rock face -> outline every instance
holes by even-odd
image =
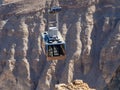
[[[96,90],[94,89],[89,88],[89,86],[81,80],[74,80],[73,82],[66,85],[67,84],[59,84],[55,86],[55,90]]]
[[[68,0],[58,0],[60,1],[54,0],[19,0],[21,1],[16,0],[16,2],[12,3],[5,4],[0,6],[0,65],[0,90],[54,90],[56,84],[63,83],[70,83],[74,80],[81,79],[89,85],[89,86],[98,90],[109,89],[106,87],[120,87],[116,84],[111,84],[115,80],[112,78],[119,76],[116,71],[120,64],[120,50],[119,52],[120,44],[120,24],[119,20],[120,12],[120,1],[118,0]],[[45,31],[46,29],[47,14],[46,7],[54,6],[58,4],[64,8],[59,15],[60,21],[60,31],[62,35],[66,42],[66,48],[67,56],[66,60],[58,61],[46,61],[46,59],[42,48],[41,47],[41,32]],[[69,88],[64,90],[70,90]]]
[[[120,76],[120,65],[114,74],[111,80],[108,85],[103,89],[105,90],[119,90],[120,88],[120,78],[119,80]]]

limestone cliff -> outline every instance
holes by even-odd
[[[119,85],[120,87],[120,78],[119,80],[120,76],[120,66],[119,66],[116,71],[113,75],[112,79],[110,81],[106,87],[105,86],[104,90],[119,90],[120,89]]]
[[[55,86],[55,90],[96,90],[94,89],[89,88],[89,86],[81,80],[74,80],[73,82],[66,85],[67,84],[59,84]]]
[[[112,79],[116,71],[120,64],[119,47],[120,49],[120,41],[119,37],[120,25],[119,19],[120,14],[119,10],[120,0],[34,0],[15,0],[18,2],[11,2],[7,1],[9,2],[0,6],[0,81],[1,79],[0,86],[0,90],[54,90],[56,84],[63,83],[72,83],[70,82],[77,79],[81,79],[85,82],[92,88],[99,90],[103,90],[105,86],[110,86],[113,79]],[[60,22],[60,31],[62,35],[66,42],[66,48],[67,56],[66,60],[62,61],[46,61],[45,56],[41,47],[41,32],[46,31],[47,12],[47,8],[54,5],[58,5],[62,6],[63,10],[61,12],[59,16]],[[115,85],[117,84],[112,84]],[[116,87],[118,86],[113,86]]]

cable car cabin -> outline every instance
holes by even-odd
[[[65,50],[66,46],[65,48],[65,43],[60,33],[57,29],[56,27],[50,27],[48,31],[43,33],[42,34],[43,45],[42,45],[45,50],[45,55],[46,53],[47,60],[65,60],[66,56],[66,51]]]

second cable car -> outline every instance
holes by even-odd
[[[42,45],[46,56],[47,60],[65,60],[66,58],[66,45],[64,40],[63,39],[61,34],[58,29],[58,12],[61,11],[61,9],[60,11],[61,7],[53,7],[55,8],[51,8],[49,14],[50,12],[50,15],[54,13],[54,15],[56,15],[55,19],[56,17],[56,20],[54,22],[56,23],[54,27],[54,24],[53,26],[49,26],[49,23],[53,22],[52,20],[51,22],[49,18],[48,29],[46,32],[42,33]]]

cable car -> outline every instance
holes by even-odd
[[[48,32],[46,32],[42,33],[43,42],[43,46],[45,49],[45,55],[46,53],[47,60],[65,60],[66,56],[66,50],[65,52],[66,47],[65,46],[65,42],[62,37],[60,33],[57,29],[56,27],[50,27]]]
[[[53,22],[56,22],[55,26],[53,25],[54,26],[49,26],[49,23],[54,21],[50,21],[50,19],[47,20],[49,20],[48,23],[48,29],[45,33],[44,31],[41,36],[42,36],[42,46],[44,50],[44,52],[46,56],[47,60],[65,60],[66,58],[66,44],[62,37],[62,36],[59,30],[58,29],[58,12],[62,10],[59,10],[62,8],[60,7],[53,7],[55,8],[51,8],[49,11],[49,13],[53,15],[53,12],[56,16],[56,20]]]

